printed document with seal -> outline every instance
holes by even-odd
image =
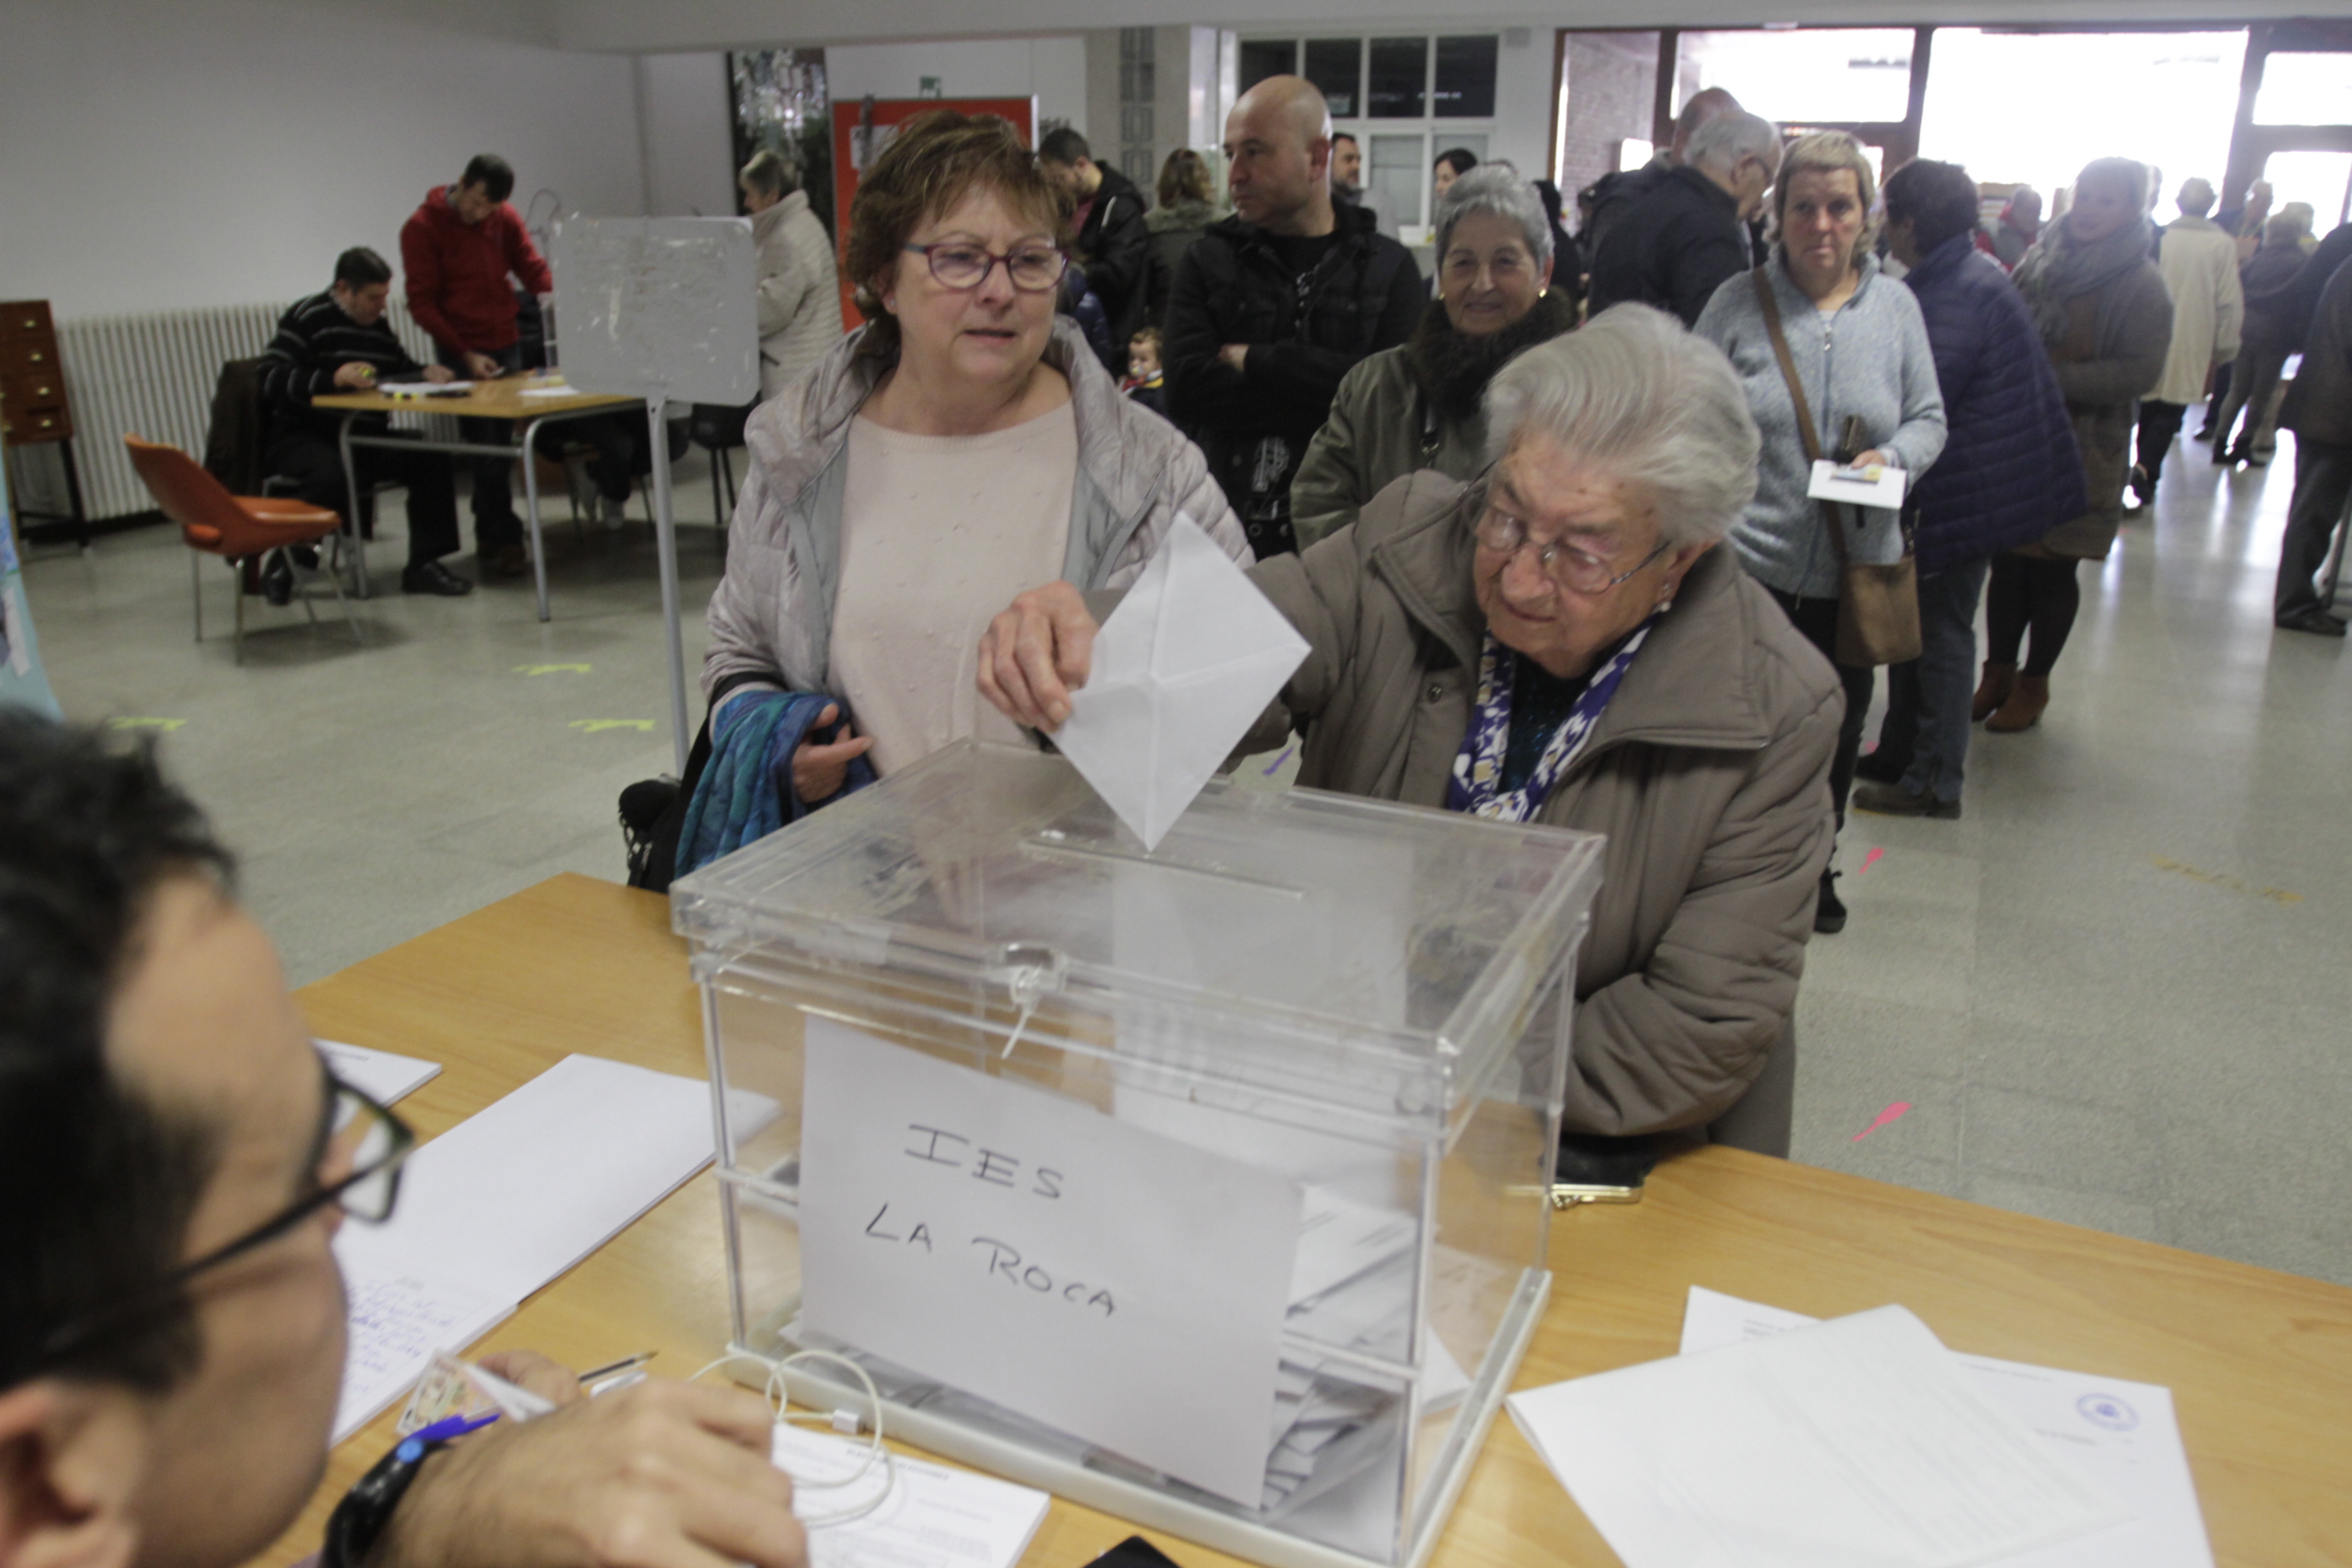
[[[1981,1391],[1922,1321],[1901,1306],[1888,1307],[1510,1395],[1511,1415],[1628,1568],[1981,1568],[2067,1543],[2126,1521],[2132,1514],[2071,1455],[2053,1453],[2026,1423]]]

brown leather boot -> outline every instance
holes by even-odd
[[[2017,679],[2014,688],[1994,714],[1985,723],[1989,732],[2017,732],[2032,728],[2037,723],[2049,703],[2049,685],[2047,677],[2021,676]]]
[[[2018,666],[2011,664],[1998,664],[1989,661],[1983,664],[1979,685],[1973,697],[1971,706],[1971,722],[1983,722],[2007,700],[2016,684]]]

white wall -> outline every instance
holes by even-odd
[[[835,102],[854,102],[869,93],[878,98],[919,97],[923,77],[938,77],[945,97],[1038,97],[1040,119],[1062,119],[1089,137],[1087,107],[1087,53],[1083,35],[1032,38],[937,39],[888,44],[828,46],[825,53],[828,91]]]
[[[341,248],[366,243],[397,263],[398,227],[431,187],[453,180],[473,152],[498,152],[517,168],[519,208],[542,187],[558,193],[567,207],[599,214],[638,214],[645,201],[630,60],[444,29],[412,11],[311,0],[0,0],[0,293],[50,300],[60,318],[295,299],[325,286]]]
[[[731,88],[724,52],[645,56],[635,60],[639,127],[644,158],[644,210],[652,216],[732,216],[737,209],[733,163]]]

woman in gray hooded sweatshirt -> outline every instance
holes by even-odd
[[[1801,136],[1785,153],[1771,199],[1777,239],[1768,264],[1721,285],[1693,329],[1723,350],[1741,381],[1762,437],[1757,495],[1729,535],[1741,564],[1770,591],[1799,630],[1834,663],[1840,574],[1827,513],[1837,512],[1849,561],[1892,563],[1905,549],[1894,510],[1842,505],[1832,509],[1806,495],[1811,468],[1795,407],[1772,341],[1762,294],[1769,289],[1824,456],[1894,467],[1916,479],[1939,457],[1947,436],[1944,405],[1925,325],[1913,293],[1881,274],[1870,243],[1876,180],[1858,143],[1843,132]],[[1832,802],[1841,826],[1874,685],[1871,668],[1837,664],[1847,703],[1831,772]],[[1847,913],[1834,889],[1835,870],[1823,870],[1814,925],[1822,933],[1843,930]]]

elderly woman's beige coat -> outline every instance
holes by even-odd
[[[1607,834],[1604,875],[1576,979],[1580,1000],[1565,1124],[1572,1131],[1618,1135],[1702,1126],[1727,1110],[1756,1079],[1791,1017],[1820,878],[1833,842],[1827,776],[1843,699],[1832,669],[1724,547],[1715,549],[1691,570],[1672,609],[1649,636],[1580,755],[1541,809],[1538,821]],[[1485,623],[1474,595],[1470,491],[1427,471],[1399,479],[1370,502],[1359,520],[1304,552],[1260,562],[1251,575],[1313,647],[1251,743],[1279,745],[1285,720],[1307,735],[1299,783],[1350,794],[1439,807],[1470,720]]]

